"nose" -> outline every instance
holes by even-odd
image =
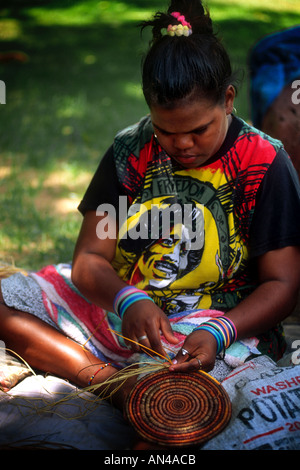
[[[192,136],[189,134],[177,134],[175,135],[174,136],[174,142],[173,140],[174,147],[181,151],[190,149],[194,146],[194,142]]]

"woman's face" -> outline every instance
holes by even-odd
[[[183,104],[172,109],[168,109],[158,106],[152,106],[150,110],[153,127],[159,143],[166,153],[181,165],[186,168],[196,168],[202,165],[219,150],[226,136],[231,120],[231,115],[233,108],[234,94],[234,88],[230,85],[227,90],[224,103],[216,105],[205,99],[189,102],[183,101]]]

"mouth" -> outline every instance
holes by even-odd
[[[187,163],[185,164],[194,163],[200,157],[196,155],[175,155],[174,158],[178,161],[182,163]]]
[[[165,273],[166,276],[170,276],[174,274],[176,274],[177,270],[176,266],[165,260],[160,260],[162,261],[157,261],[154,263],[154,267],[155,269]]]

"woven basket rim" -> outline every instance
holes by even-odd
[[[160,445],[177,447],[197,445],[205,442],[221,432],[228,424],[231,418],[232,408],[228,394],[221,384],[207,373],[203,371],[188,373],[177,372],[172,373],[167,370],[163,370],[146,375],[139,380],[128,395],[125,406],[125,411],[129,421],[139,435],[145,440]],[[174,393],[184,384],[183,391],[180,392],[180,397],[184,410],[182,418],[186,417],[185,413],[194,420],[190,422],[181,422],[180,412],[176,416],[176,409],[170,413],[171,407],[164,407],[166,397],[170,397],[175,403],[177,399],[175,394],[172,398],[171,388],[178,386]],[[196,411],[185,406],[186,401],[191,408],[192,404]],[[155,402],[156,398],[160,400],[158,407]],[[196,398],[189,401],[194,392]],[[211,407],[205,414],[205,406]],[[202,406],[201,412],[197,414],[197,409]],[[166,395],[164,387],[169,387]],[[166,429],[164,429],[164,419],[166,423]]]

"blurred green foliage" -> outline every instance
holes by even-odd
[[[143,54],[147,48],[150,31],[141,37],[137,24],[150,16],[157,10],[166,8],[166,3],[160,0],[99,1],[95,0],[2,0],[0,8],[0,79],[6,83],[6,105],[0,105],[0,176],[1,180],[0,199],[0,259],[13,258],[17,264],[33,270],[44,264],[70,260],[81,221],[76,207],[99,161],[118,130],[136,121],[148,111],[143,98],[140,85],[140,65]],[[269,33],[300,23],[300,5],[298,0],[279,1],[276,5],[272,0],[230,0],[211,0],[207,3],[217,28],[227,47],[234,67],[242,70],[245,76],[236,101],[239,116],[249,120],[247,60],[249,50],[258,39]]]

